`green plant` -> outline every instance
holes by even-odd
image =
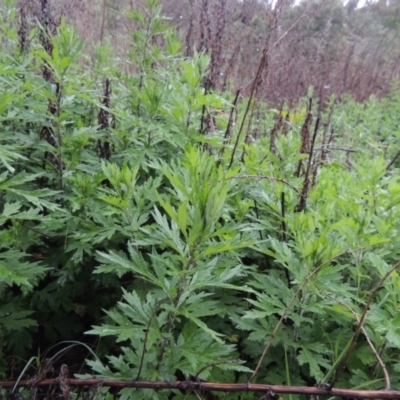
[[[82,55],[83,49],[76,32],[63,21],[45,47],[40,25],[29,32],[29,46],[21,53],[14,19],[2,32],[7,36],[7,47],[0,55],[0,121],[2,132],[0,139],[0,375],[10,377],[37,374],[31,361],[49,349],[49,358],[54,356],[53,344],[70,340],[95,348],[98,359],[88,361],[83,372],[106,378],[162,380],[212,380],[231,383],[253,381],[274,384],[313,385],[333,380],[342,387],[389,387],[382,365],[386,367],[393,389],[399,386],[398,274],[399,246],[398,222],[400,215],[396,109],[400,100],[397,90],[381,101],[373,97],[361,106],[349,96],[319,104],[310,92],[296,111],[282,106],[279,112],[257,99],[250,122],[245,117],[248,99],[237,96],[230,104],[229,95],[203,89],[210,58],[202,53],[183,59],[175,31],[166,25],[157,1],[151,1],[144,12],[129,15],[137,29],[131,38],[130,73],[125,75],[110,46],[98,47],[93,61]],[[120,393],[121,398],[168,398],[171,392],[125,390]],[[71,375],[79,370],[87,354],[75,353]],[[235,120],[243,122],[247,135],[240,135]],[[176,390],[174,398],[186,397]]]

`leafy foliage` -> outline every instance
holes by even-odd
[[[398,122],[394,113],[400,98],[396,91],[382,101],[372,98],[362,106],[347,96],[337,105],[334,100],[323,108],[307,99],[295,110],[273,112],[267,104],[254,104],[265,111],[265,133],[250,119],[246,136],[233,145],[239,132],[229,119],[230,96],[204,90],[209,58],[202,54],[182,58],[175,32],[164,23],[156,0],[147,1],[147,13],[134,12],[129,16],[142,26],[133,33],[129,63],[135,66],[135,73],[125,74],[119,60],[105,61],[113,56],[110,47],[98,48],[93,59],[86,58],[76,32],[62,21],[47,48],[41,38],[43,26],[32,30],[29,52],[19,52],[15,27],[10,22],[7,51],[0,54],[1,85],[0,116],[2,129],[0,153],[0,298],[1,376],[10,374],[10,359],[22,371],[24,360],[63,340],[81,340],[97,348],[100,359],[86,361],[90,373],[105,378],[158,380],[195,379],[241,382],[252,380],[273,384],[316,384],[334,379],[339,386],[379,388],[385,385],[376,352],[387,366],[393,388],[398,387],[400,332],[398,328],[399,272],[387,273],[399,259],[400,185],[397,168]],[[120,398],[169,398],[170,393],[122,390]],[[357,327],[364,314],[363,333],[349,354]],[[247,100],[233,110],[238,120],[243,119]],[[339,373],[342,362],[346,361],[346,369]]]

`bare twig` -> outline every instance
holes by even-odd
[[[232,360],[222,360],[215,362],[209,364],[201,368],[197,373],[194,380],[199,381],[200,374],[207,369],[218,365],[225,364],[232,364],[239,363],[240,361],[240,359],[236,359]]]
[[[193,52],[192,45],[192,35],[194,23],[193,24],[195,11],[194,10],[194,0],[189,0],[191,13],[190,14],[189,23],[189,27],[186,36],[186,55],[187,57],[191,57]]]
[[[282,220],[281,224],[282,228],[282,240],[285,242],[287,242],[287,230],[285,218],[286,218],[285,213],[285,194],[283,190],[281,193],[281,216]]]
[[[314,133],[312,138],[306,172],[304,177],[304,181],[303,186],[300,197],[300,201],[296,209],[299,212],[306,210],[306,204],[309,191],[310,187],[310,176],[311,168],[314,156],[314,147],[319,126],[320,119],[320,115],[318,115],[315,125],[314,129]]]
[[[337,147],[323,146],[319,146],[321,147],[317,147],[316,150],[325,150],[323,149],[330,150],[338,151],[351,152],[356,153],[361,152],[361,150],[355,149],[350,149]]]
[[[39,235],[51,240],[54,238],[28,225],[22,221],[18,220],[15,220],[18,222],[23,226],[32,231],[38,234]]]
[[[161,300],[157,302],[156,306],[151,315],[147,324],[145,335],[143,342],[143,348],[140,360],[140,362],[136,379],[137,381],[140,377],[140,375],[143,367],[144,361],[144,357],[146,353],[146,346],[150,329],[151,324],[153,320],[156,315],[160,305],[164,300]]]
[[[400,150],[399,150],[394,157],[387,166],[386,169],[387,172],[392,166],[398,158],[400,155]]]
[[[321,270],[324,266],[328,264],[335,259],[348,252],[349,250],[340,253],[332,257],[320,265],[311,272],[309,274],[299,287],[288,304],[283,312],[281,317],[275,327],[266,346],[265,347],[256,367],[252,375],[249,380],[250,382],[255,378],[268,351],[282,323],[285,319],[289,311],[293,305],[296,299],[305,286],[315,274]],[[361,248],[354,251],[359,251],[365,248]]]
[[[228,179],[237,179],[235,178],[244,179],[251,179],[260,180],[264,179],[282,183],[286,185],[296,192],[299,196],[300,194],[299,190],[288,182],[282,179],[273,177],[258,175],[237,175],[230,178],[225,178]]]
[[[264,393],[270,390],[278,394],[302,394],[308,396],[324,396],[344,398],[375,399],[400,399],[400,391],[378,390],[370,390],[333,389],[329,390],[322,387],[311,387],[293,386],[273,385],[242,383],[237,384],[206,382],[182,381],[175,381],[171,382],[165,381],[137,381],[90,379],[66,379],[65,383],[71,386],[79,387],[86,386],[95,386],[119,388],[136,388],[141,389],[148,388],[156,390],[169,390],[176,389],[184,391],[192,391],[196,389],[204,391],[233,392],[253,392]],[[59,384],[59,378],[42,380],[35,385],[43,387]],[[18,387],[32,387],[34,380],[19,381]],[[4,389],[12,387],[16,382],[4,381],[0,381],[0,386]]]
[[[385,377],[386,385],[386,390],[390,390],[391,387],[389,374],[388,374],[386,366],[383,361],[378,352],[375,348],[364,327],[361,327],[362,332],[364,335],[371,349],[376,357],[378,362],[382,369],[383,373]],[[324,293],[325,296],[331,298],[336,302],[342,305],[346,308],[353,314],[356,319],[358,323],[360,323],[360,319],[356,312],[350,307],[347,304],[340,300],[327,293]]]
[[[384,282],[400,265],[400,261],[398,261],[381,279],[375,287],[372,292],[365,306],[357,327],[354,333],[353,337],[345,355],[342,361],[337,370],[332,382],[332,387],[337,382],[342,372],[353,349],[356,342],[358,336],[363,326],[366,315],[374,298]]]

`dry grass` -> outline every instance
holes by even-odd
[[[308,0],[293,9],[291,0],[278,1],[279,9],[272,10],[267,2],[262,3],[255,0],[240,2],[233,0],[185,0],[178,2],[174,0],[161,0],[164,15],[177,29],[181,37],[185,55],[191,55],[194,49],[211,53],[211,59],[208,87],[236,92],[240,87],[242,95],[249,95],[259,62],[269,40],[267,63],[257,90],[259,97],[280,105],[283,99],[289,106],[296,105],[298,99],[305,95],[309,86],[313,85],[321,101],[325,103],[331,94],[341,95],[351,91],[357,99],[362,100],[373,94],[381,96],[387,93],[393,80],[400,76],[400,50],[397,45],[400,31],[395,22],[395,16],[400,14],[400,7],[395,5],[384,7],[372,4],[368,13],[366,9],[358,10],[335,6],[333,1]],[[124,15],[137,7],[144,8],[144,0],[49,0],[50,13],[55,23],[63,16],[76,27],[87,43],[87,51],[90,55],[94,45],[100,42],[108,42],[120,57],[126,57],[131,37],[136,28],[135,22]],[[21,9],[21,50],[26,44],[27,21],[33,22],[40,17],[42,0],[18,0],[17,4]],[[274,12],[278,19],[270,18]]]

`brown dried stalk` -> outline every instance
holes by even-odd
[[[215,22],[216,20],[215,32],[211,36],[211,50],[210,71],[209,75],[212,83],[211,87],[217,87],[220,79],[220,73],[222,69],[223,59],[223,42],[225,30],[226,22],[225,16],[226,14],[226,0],[219,0],[218,3],[217,9],[215,13]]]
[[[286,185],[296,192],[299,196],[300,194],[299,190],[288,182],[282,179],[268,176],[258,175],[237,175],[231,178],[225,178],[228,179],[238,179],[236,178],[245,179],[249,179],[260,180],[264,179],[282,183]]]
[[[249,380],[250,382],[255,378],[259,371],[262,363],[276,335],[281,325],[286,318],[289,311],[293,305],[296,299],[310,279],[325,266],[335,259],[346,253],[351,250],[346,250],[332,257],[320,265],[311,272],[309,274],[299,287],[286,307],[281,317],[275,327],[266,346],[265,347],[256,367],[252,375]],[[361,248],[354,250],[355,252],[363,250],[366,248]]]
[[[103,130],[108,136],[109,123],[110,111],[109,113],[111,100],[110,98],[111,94],[111,88],[110,79],[106,79],[104,83],[104,89],[103,93],[102,106],[99,111],[98,116],[98,122],[100,130]],[[107,160],[111,157],[111,146],[108,140],[101,141],[100,138],[97,142],[97,150],[100,158]]]
[[[276,47],[292,28],[304,17],[305,13],[299,18],[295,22],[288,31],[284,32],[275,42],[272,46],[271,42],[273,35],[275,35],[278,25],[279,18],[286,2],[285,0],[278,0],[275,6],[272,16],[270,16],[270,28],[266,37],[265,43],[260,62],[258,66],[256,74],[252,82],[249,99],[239,129],[232,153],[228,169],[232,166],[234,158],[240,139],[250,108],[256,100],[258,91],[262,86],[268,75],[269,69],[269,54],[272,48]],[[249,136],[249,128],[245,137]],[[248,126],[251,126],[251,118]]]
[[[225,151],[225,148],[229,145],[232,134],[232,129],[235,111],[237,115],[237,103],[239,98],[240,90],[237,90],[234,100],[232,104],[226,129],[224,137],[224,141],[219,153],[219,159],[217,162],[217,167],[221,164],[221,159]]]
[[[26,8],[25,4],[21,4],[21,5],[19,9],[20,19],[20,24],[19,28],[17,32],[19,39],[19,47],[21,54],[25,53],[27,51],[28,47],[28,41],[29,31],[28,27],[27,18]]]
[[[383,361],[368,335],[368,334],[363,326],[361,330],[365,337],[378,362],[382,369],[383,373],[385,377],[386,386],[385,390],[390,390],[391,387],[389,374],[388,374],[386,366]],[[322,293],[327,297],[328,297],[332,299],[336,302],[342,305],[346,308],[353,314],[356,319],[358,323],[360,323],[360,319],[356,312],[350,307],[347,304],[340,300],[327,293]]]
[[[190,6],[190,11],[191,9],[189,20],[189,25],[188,30],[186,36],[186,57],[191,57],[193,52],[192,45],[192,35],[194,23],[194,13],[195,15],[194,6],[194,0],[189,0]]]
[[[289,386],[245,383],[225,383],[182,381],[155,381],[115,380],[93,379],[67,379],[63,382],[69,386],[82,387],[111,387],[119,389],[126,388],[132,388],[143,389],[148,388],[156,390],[171,390],[175,389],[185,391],[200,390],[206,392],[214,391],[219,392],[241,392],[246,393],[250,392],[265,393],[272,391],[278,394],[297,394],[309,396],[325,396],[343,398],[372,399],[381,399],[396,400],[400,399],[400,391],[378,390],[369,390],[334,389],[329,390],[322,387]],[[43,387],[61,384],[59,378],[42,380],[34,385]],[[35,380],[25,380],[18,383],[17,387],[23,387],[32,388]],[[5,389],[13,387],[16,382],[10,381],[0,381],[0,386]]]
[[[62,144],[60,125],[58,124],[56,132],[55,132],[52,119],[49,124],[43,125],[38,135],[59,151],[57,155],[48,152],[47,151],[45,157],[56,170],[58,173],[60,181],[60,187],[63,187],[62,173],[63,169],[62,152],[61,146]],[[43,48],[51,58],[53,54],[53,44],[51,39],[56,33],[56,29],[58,25],[51,14],[49,0],[40,0],[40,10],[39,19],[41,27],[39,38]],[[48,113],[58,118],[60,117],[61,101],[62,96],[60,82],[56,81],[52,69],[45,59],[42,69],[42,74],[45,81],[55,85],[56,101],[53,101],[50,97],[48,100]]]
[[[276,141],[278,134],[279,130],[280,132],[281,130],[284,125],[284,119],[282,114],[283,106],[283,102],[279,110],[279,114],[277,115],[275,123],[270,133],[270,150],[272,154],[277,155]]]
[[[315,123],[314,129],[314,133],[312,139],[307,166],[304,178],[302,191],[301,192],[299,204],[296,208],[296,212],[303,212],[306,208],[306,204],[309,191],[311,185],[310,176],[313,161],[314,157],[314,150],[316,138],[318,132],[320,119],[320,112]]]
[[[168,338],[164,337],[160,344],[160,350],[158,356],[158,360],[156,368],[157,372],[161,367],[162,363],[164,359],[166,349],[169,342]],[[172,305],[176,308],[181,297],[184,292],[186,284],[187,284],[185,275],[181,277],[177,293],[174,299],[172,299]],[[171,312],[168,318],[168,321],[166,327],[166,331],[167,335],[170,335],[174,326],[176,318],[179,315],[175,312]],[[193,249],[190,253],[188,262],[185,267],[185,271],[191,270],[195,265],[195,259],[193,253]]]
[[[210,25],[210,20],[208,16],[208,0],[202,0],[200,14],[200,37],[199,52],[203,52],[208,53],[209,47],[209,43],[211,30]]]
[[[386,171],[388,171],[393,165],[400,155],[400,150],[399,150],[394,157],[389,163],[386,168]]]
[[[100,38],[99,40],[101,44],[103,43],[105,27],[106,13],[107,4],[107,0],[103,0],[102,9],[101,21],[100,30]]]
[[[338,380],[344,368],[353,349],[356,342],[358,336],[363,326],[366,316],[367,312],[370,308],[370,306],[378,291],[386,280],[400,265],[400,261],[398,261],[381,279],[375,287],[370,295],[368,300],[365,306],[357,327],[354,333],[352,340],[342,361],[337,370],[332,382],[332,388]]]
[[[312,107],[312,98],[310,98],[309,101],[306,118],[302,126],[301,133],[301,146],[300,153],[309,154],[309,161],[311,157],[310,148],[310,137],[311,125],[313,120]],[[300,176],[303,169],[303,160],[300,160],[295,174],[296,178]]]

